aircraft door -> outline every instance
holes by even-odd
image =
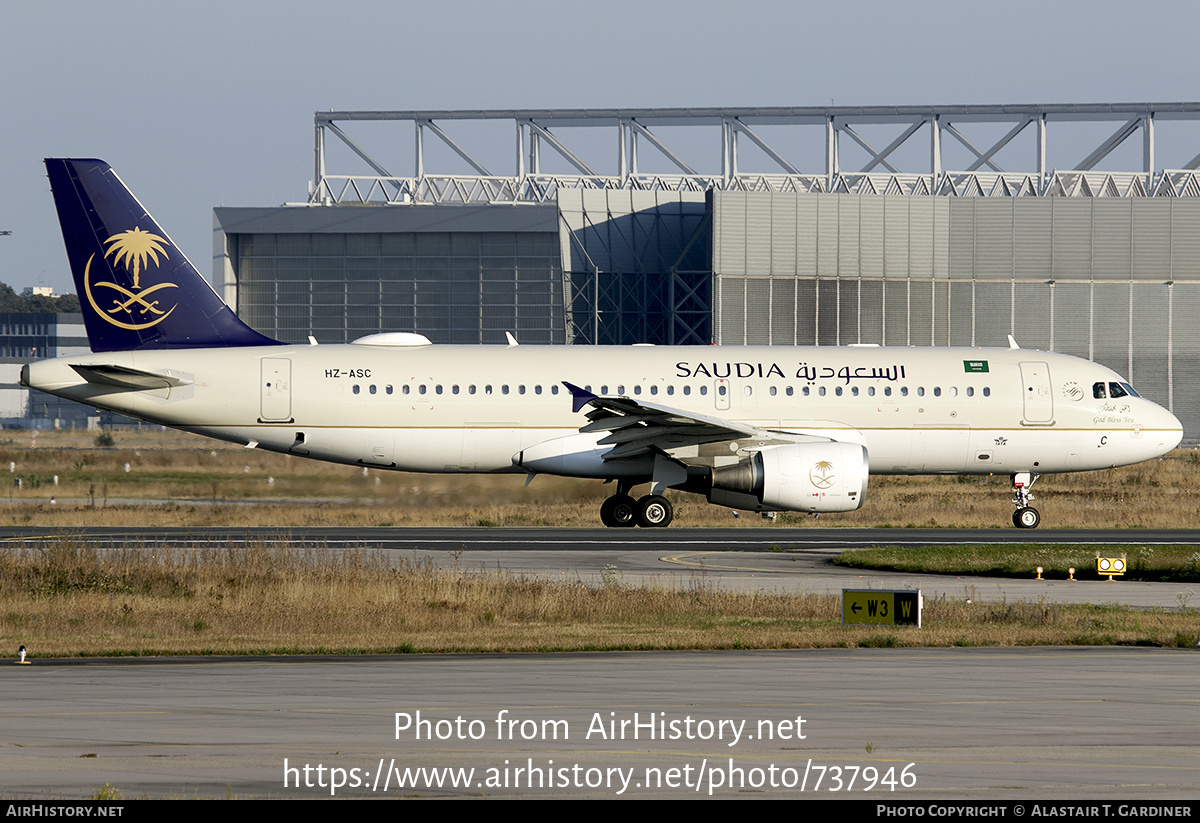
[[[1021,362],[1020,366],[1022,381],[1022,388],[1024,415],[1024,422],[1031,424],[1049,424],[1054,422],[1053,399],[1048,364],[1044,362]]]
[[[263,358],[261,362],[261,415],[260,422],[287,422],[291,421],[290,398],[290,381],[291,361],[286,358]]]

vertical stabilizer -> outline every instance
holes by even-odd
[[[150,349],[279,345],[276,341],[251,329],[234,314],[105,162],[93,159],[49,159],[45,160],[91,349],[96,352]]]

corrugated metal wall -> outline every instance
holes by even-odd
[[[1043,198],[962,198],[713,192],[714,341],[721,344],[828,345],[849,344],[1003,346],[1011,332],[1023,347],[1058,351],[1096,360],[1129,377],[1143,393],[1168,407],[1184,422],[1186,440],[1200,440],[1200,392],[1193,379],[1200,347],[1200,215],[1200,201],[1189,199]]]
[[[340,343],[381,331],[416,331],[439,343],[504,343],[506,332],[514,332],[522,343],[562,343],[566,339],[558,237],[552,232],[457,232],[335,233],[247,233],[238,235],[236,267],[239,281],[238,310],[243,319],[267,335],[290,342],[303,342],[310,333],[323,343]]]

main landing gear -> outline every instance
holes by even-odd
[[[1039,475],[1026,472],[1012,474],[1012,488],[1015,496],[1012,501],[1017,508],[1012,517],[1013,524],[1018,528],[1027,529],[1036,528],[1040,522],[1040,512],[1027,504],[1034,499],[1034,495],[1028,490],[1035,483]]]
[[[627,494],[629,488],[619,484],[617,493],[604,501],[599,512],[604,526],[617,528],[639,526],[646,528],[668,526],[673,518],[673,506],[664,496],[651,494],[644,496],[637,500]]]

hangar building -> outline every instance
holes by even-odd
[[[377,331],[417,331],[440,343],[504,343],[506,331],[528,344],[1006,345],[1010,333],[1021,346],[1070,353],[1109,365],[1183,420],[1187,442],[1200,440],[1200,390],[1194,377],[1200,342],[1200,227],[1200,103],[1164,104],[468,111],[322,112],[315,116],[314,168],[308,202],[277,208],[216,208],[215,281],[226,299],[255,329],[288,341],[344,342]],[[356,174],[330,173],[333,164],[360,165]]]

